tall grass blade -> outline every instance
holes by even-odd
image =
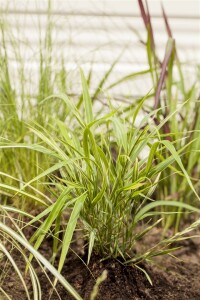
[[[64,264],[68,251],[72,238],[74,232],[76,227],[77,221],[78,219],[82,208],[85,200],[87,196],[86,193],[84,193],[76,199],[76,201],[68,223],[63,240],[63,244],[58,267],[58,272],[60,273]]]
[[[85,108],[86,118],[87,124],[93,122],[94,118],[93,116],[92,105],[92,101],[89,94],[87,82],[85,78],[84,74],[82,70],[80,70],[81,74],[82,85],[83,91],[83,99]]]
[[[160,95],[164,81],[167,69],[167,66],[169,62],[171,56],[174,49],[174,40],[171,38],[169,38],[167,44],[165,54],[164,60],[163,60],[161,72],[158,84],[156,91],[155,98],[154,109],[157,109],[160,101]]]

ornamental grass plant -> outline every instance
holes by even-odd
[[[3,45],[0,54],[1,71],[0,80],[0,161],[1,165],[0,176],[0,236],[0,260],[7,260],[19,278],[28,298],[42,299],[40,279],[34,268],[34,262],[37,260],[46,276],[53,275],[54,279],[50,280],[52,288],[56,289],[58,280],[75,299],[83,299],[61,274],[77,232],[82,240],[87,257],[84,263],[87,268],[94,253],[102,260],[114,259],[125,265],[134,265],[143,270],[150,283],[151,279],[142,267],[141,262],[151,262],[156,256],[169,254],[177,248],[176,242],[192,237],[190,232],[199,226],[200,140],[200,116],[198,86],[198,74],[191,86],[187,87],[168,19],[163,8],[163,17],[169,37],[163,61],[158,58],[149,11],[142,1],[138,1],[147,32],[146,48],[149,66],[146,70],[130,74],[108,85],[107,81],[121,56],[115,60],[93,91],[89,91],[93,74],[91,69],[86,77],[80,69],[82,88],[80,96],[69,95],[65,63],[62,59],[60,71],[56,75],[52,67],[52,26],[49,1],[48,23],[44,45],[40,39],[40,61],[38,89],[34,98],[23,89],[26,84],[23,61],[18,52],[15,53],[20,63],[20,75],[21,93],[20,98],[13,86],[9,66],[4,25],[0,26]],[[152,78],[152,88],[148,94],[128,102],[120,103],[109,97],[105,97],[106,105],[100,101],[100,95],[106,95],[114,87],[128,80],[148,75]],[[160,239],[144,250],[138,246],[145,236],[150,236],[155,228],[160,228]],[[50,236],[52,240],[52,256],[49,262],[40,252],[41,246]],[[23,274],[12,256],[13,250],[18,252],[27,270]],[[4,275],[0,279],[0,292],[9,300],[9,296],[3,289]],[[95,286],[91,299],[95,298],[99,283],[105,278],[104,273]],[[33,295],[26,284],[26,276],[30,276]],[[32,233],[30,238],[25,235],[28,230]],[[174,69],[178,70],[178,79],[175,74]]]

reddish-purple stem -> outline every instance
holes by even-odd
[[[140,9],[144,24],[147,29],[148,27],[148,21],[146,13],[144,7],[142,0],[138,0],[138,2]]]
[[[154,109],[157,109],[160,101],[160,95],[163,84],[167,69],[167,66],[172,53],[174,47],[170,47],[170,48],[166,53],[163,61],[162,66],[161,72],[157,87],[155,97]]]
[[[170,28],[167,15],[166,15],[163,4],[161,4],[162,10],[162,12],[166,28],[166,30],[168,34],[168,36],[172,38],[173,37],[172,34],[171,28]]]

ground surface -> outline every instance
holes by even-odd
[[[126,267],[114,260],[109,260],[104,262],[100,262],[98,257],[93,256],[88,269],[80,259],[71,251],[62,272],[64,276],[82,296],[84,300],[89,300],[95,282],[95,278],[99,277],[105,269],[109,272],[107,278],[102,284],[101,283],[97,300],[105,299],[126,300],[140,300],[138,299],[156,300],[160,299],[171,300],[175,299],[178,300],[200,300],[200,238],[183,241],[183,248],[176,253],[178,260],[168,256],[158,258],[156,265],[141,265],[148,273],[153,283],[152,287],[143,273],[135,267]],[[0,266],[0,274],[4,275],[3,286],[4,290],[8,293],[13,300],[23,300],[27,299],[20,283],[17,279],[17,277],[12,268],[6,270],[2,262]],[[59,296],[54,292],[49,299],[51,287],[45,275],[39,266],[35,265],[42,289],[42,300],[48,300],[46,299],[56,300],[60,299],[65,300],[72,299],[62,286],[58,284],[57,289]],[[51,240],[47,240],[40,250],[47,258],[51,250]],[[14,250],[12,254],[19,267],[24,271],[24,264],[19,254]],[[27,277],[27,284],[30,288],[30,281]],[[86,259],[83,255],[82,260]],[[2,297],[1,299],[7,299]]]

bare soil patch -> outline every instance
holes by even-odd
[[[134,266],[126,266],[115,260],[108,260],[101,262],[98,256],[93,255],[88,269],[83,262],[86,261],[86,255],[81,256],[82,260],[71,250],[62,272],[63,276],[69,281],[85,300],[89,300],[92,291],[95,284],[95,279],[99,277],[105,269],[109,272],[107,278],[100,286],[99,293],[96,299],[135,300],[143,299],[152,300],[157,300],[161,299],[170,300],[174,299],[179,300],[200,300],[200,238],[182,241],[182,248],[175,253],[178,259],[168,256],[161,257],[157,259],[156,264],[152,265],[144,264],[140,266],[149,274],[153,283],[153,286],[150,285],[144,273]],[[5,262],[1,261],[0,272],[4,275],[3,288],[10,296],[14,300],[23,300],[27,299],[22,286],[12,268],[4,268]],[[46,276],[38,264],[34,262],[35,268],[41,284],[42,290],[42,300],[48,299],[55,300],[61,299],[64,300],[73,299],[64,289],[60,284],[57,284],[57,293],[52,291],[51,285]],[[47,239],[40,249],[40,252],[48,258],[51,254],[52,241]],[[20,268],[24,273],[25,267],[24,262],[18,253],[15,249],[11,254]],[[27,277],[27,286],[31,288],[30,278]],[[5,299],[2,294],[1,299]]]

